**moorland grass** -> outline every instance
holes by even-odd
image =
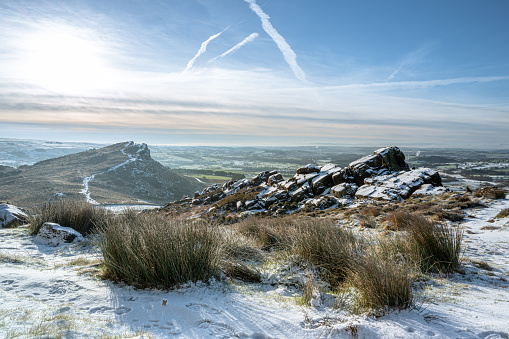
[[[222,237],[218,230],[200,222],[188,222],[169,219],[159,215],[139,214],[137,216],[109,218],[100,226],[101,238],[99,245],[103,255],[105,268],[104,276],[115,281],[121,281],[136,286],[154,288],[170,288],[187,282],[206,281],[218,274],[219,266],[222,256]]]
[[[475,190],[473,195],[476,197],[482,197],[490,199],[504,199],[506,196],[507,192],[505,189],[498,187],[494,186],[490,186],[490,187],[479,188]]]
[[[496,216],[496,218],[504,218],[508,216],[509,216],[509,208],[504,208],[506,209],[502,209]]]
[[[47,202],[38,207],[31,213],[30,226],[30,233],[37,234],[44,223],[47,222],[57,223],[62,226],[72,228],[84,235],[95,232],[96,224],[102,222],[111,215],[108,211],[81,200],[64,199],[62,200]]]
[[[447,273],[456,270],[460,264],[461,244],[463,236],[462,230],[457,228],[452,228],[444,224],[434,222],[425,217],[416,214],[411,220],[407,229],[410,256],[419,262],[421,269],[424,273],[429,272],[440,272]]]
[[[396,258],[380,257],[378,251],[374,250],[370,250],[364,255],[355,257],[347,272],[346,280],[346,284],[355,288],[360,296],[360,307],[378,311],[388,309],[397,309],[399,310],[409,308],[413,303],[413,295],[412,286],[414,273],[410,266],[407,262],[394,260]]]
[[[289,250],[293,245],[296,231],[297,232],[299,220],[290,216],[279,218],[250,218],[235,224],[232,228],[239,233],[251,239],[263,250]]]
[[[362,242],[350,231],[344,228],[338,227],[332,220],[326,219],[302,219],[299,223],[299,227],[297,232],[293,249],[294,253],[314,264],[317,267],[321,269],[323,278],[331,284],[331,286],[336,287],[342,283],[345,277],[347,272],[351,267],[357,255]]]

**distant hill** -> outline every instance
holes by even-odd
[[[63,197],[86,199],[93,203],[108,204],[130,204],[142,201],[153,203],[166,203],[180,198],[184,195],[193,193],[203,187],[201,183],[175,173],[169,168],[162,165],[151,158],[150,151],[146,144],[136,144],[132,141],[111,145],[103,148],[90,150],[38,162],[33,165],[16,168],[5,166],[0,166],[0,200],[8,201],[16,205],[28,207],[52,199],[57,199]]]

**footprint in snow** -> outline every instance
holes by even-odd
[[[84,288],[72,281],[58,280],[54,282],[52,282],[52,286],[49,291],[49,294],[58,294],[63,295],[67,293],[68,292],[76,292]]]
[[[198,312],[202,312],[202,311],[209,314],[217,314],[221,313],[221,311],[206,304],[198,303],[191,303],[185,306],[192,310]]]
[[[478,334],[479,338],[486,339],[509,339],[509,334],[504,332],[492,331],[486,331]]]
[[[159,328],[167,330],[169,334],[176,335],[181,334],[182,332],[178,326],[172,322],[167,322],[163,325],[160,325]]]
[[[5,280],[1,282],[0,283],[0,284],[5,285],[10,285],[14,283],[16,281],[12,280]]]
[[[114,311],[117,315],[120,315],[128,313],[132,311],[133,310],[129,307],[122,306],[118,308]]]
[[[239,336],[234,329],[230,326],[226,324],[222,323],[217,323],[210,320],[203,320],[198,323],[198,327],[209,330],[210,335],[216,338],[220,338],[224,339],[229,338],[238,338]]]
[[[88,312],[91,313],[102,313],[113,310],[113,308],[112,307],[104,306],[99,306],[101,307],[96,307],[90,308]]]

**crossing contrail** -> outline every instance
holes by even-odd
[[[227,51],[220,55],[210,60],[210,62],[211,62],[219,58],[221,58],[233,53],[240,49],[241,47],[257,38],[260,35],[257,33],[253,33],[247,37],[239,43]]]
[[[257,3],[256,5],[256,0],[245,0],[250,6],[251,10],[257,14],[261,18],[262,26],[265,31],[273,40],[277,45],[283,55],[285,60],[292,70],[294,74],[299,80],[306,81],[306,76],[303,70],[299,66],[296,59],[296,55],[290,46],[282,36],[275,29],[270,22],[270,18],[261,8]]]
[[[185,70],[183,71],[185,72],[192,68],[197,58],[205,52],[208,44],[213,40],[218,37],[225,31],[230,27],[227,27],[227,28],[220,32],[210,37],[205,41],[202,43],[200,48],[196,55],[187,63],[187,66]]]

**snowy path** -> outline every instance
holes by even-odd
[[[84,178],[83,180],[83,184],[84,188],[80,191],[80,193],[85,195],[87,202],[88,202],[95,205],[99,205],[99,203],[95,200],[91,198],[91,194],[89,184],[93,179],[94,181],[95,176],[113,171],[121,167],[122,167],[131,162],[138,160],[136,157],[130,154],[125,153],[125,149],[131,146],[135,143],[129,141],[121,151],[123,154],[129,157],[129,159],[123,162],[122,163],[112,167],[105,171],[98,173],[92,175]]]
[[[322,307],[315,308],[297,306],[291,288],[266,284],[252,284],[217,282],[187,286],[173,291],[143,290],[98,279],[87,273],[101,257],[96,248],[87,243],[72,244],[54,248],[36,243],[26,227],[14,229],[0,229],[0,338],[8,337],[33,338],[47,334],[72,338],[94,338],[117,335],[122,338],[148,337],[137,332],[150,334],[151,338],[352,338],[352,332],[359,338],[509,338],[509,218],[493,219],[502,208],[509,208],[509,199],[492,202],[488,208],[469,211],[470,217],[461,225],[465,230],[465,274],[453,274],[447,277],[437,277],[419,283],[422,289],[418,294],[418,309],[392,313],[380,318],[350,315],[341,310]],[[491,271],[476,267],[473,263],[483,261],[493,267]]]

